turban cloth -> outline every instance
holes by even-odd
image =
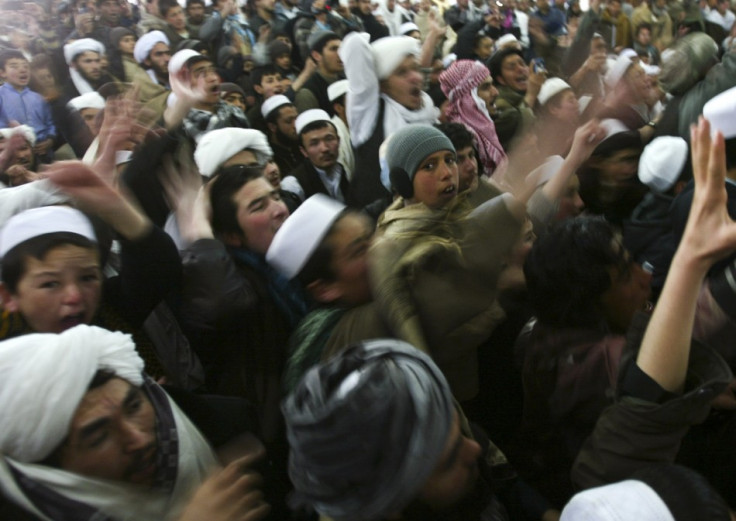
[[[371,45],[374,57],[374,61],[377,75],[380,80],[385,80],[398,68],[407,56],[414,56],[418,57],[420,53],[420,45],[416,39],[406,36],[391,36],[378,39]]]
[[[10,139],[15,133],[20,134],[33,146],[36,141],[36,135],[32,127],[25,125],[20,125],[15,127],[0,129],[0,135],[4,139]]]
[[[404,342],[393,340],[374,340],[351,347],[332,360],[309,371],[283,405],[290,448],[289,473],[295,488],[295,503],[312,506],[320,513],[336,520],[374,520],[401,511],[414,499],[436,466],[445,446],[455,412],[450,389],[443,375],[428,356]]]
[[[134,58],[140,65],[148,58],[151,51],[157,43],[162,43],[169,45],[169,40],[165,34],[161,31],[152,31],[145,34],[136,42],[134,49]]]
[[[66,63],[70,66],[75,57],[82,53],[90,51],[99,53],[101,55],[105,55],[105,48],[103,44],[96,40],[91,38],[82,38],[84,39],[77,40],[64,46],[64,56]]]
[[[254,152],[259,163],[265,164],[268,158],[272,157],[273,153],[264,134],[258,130],[227,127],[207,132],[198,143],[194,155],[195,162],[202,176],[210,177],[219,169],[221,165],[238,153],[246,149]]]
[[[94,375],[99,369],[107,369],[136,386],[142,385],[143,362],[137,354],[130,335],[105,330],[94,326],[81,325],[58,334],[36,333],[0,342],[0,452],[20,462],[38,462],[47,457],[67,437],[72,418]]]
[[[499,141],[494,124],[483,101],[477,96],[477,88],[490,74],[488,69],[482,63],[472,60],[458,60],[440,75],[440,86],[450,102],[450,106],[447,112],[448,116],[451,121],[464,124],[474,135],[477,143],[480,157],[485,174],[490,176],[494,171],[506,161],[506,155]]]

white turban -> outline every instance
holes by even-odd
[[[145,34],[140,38],[137,41],[134,48],[134,58],[138,63],[142,63],[149,55],[154,46],[158,43],[163,43],[170,46],[169,38],[161,31],[156,30]]]
[[[64,46],[64,55],[66,63],[70,66],[75,57],[82,53],[90,51],[99,53],[101,55],[105,54],[105,46],[100,42],[91,38],[85,38],[83,39],[77,40]]]
[[[176,75],[181,69],[188,60],[196,56],[200,56],[202,54],[190,49],[183,49],[174,54],[171,58],[168,64],[168,71],[170,75]]]
[[[101,369],[107,369],[136,386],[142,385],[143,362],[136,352],[130,335],[81,324],[60,334],[30,334],[0,342],[0,449],[1,453],[23,463],[42,461],[67,437],[72,418],[96,372]]]
[[[218,170],[220,166],[236,154],[246,149],[254,152],[259,162],[264,164],[273,154],[266,137],[262,132],[252,129],[225,128],[207,132],[198,143],[194,155],[195,162],[202,176],[210,177]]]
[[[377,74],[380,80],[388,78],[407,56],[413,56],[418,57],[420,53],[420,46],[418,41],[414,38],[406,36],[396,36],[380,38],[371,44]]]
[[[94,91],[74,98],[67,103],[68,107],[75,110],[79,111],[90,108],[101,110],[105,108],[105,100],[98,92]]]
[[[20,125],[16,127],[0,129],[0,136],[5,139],[9,139],[12,135],[17,134],[22,134],[29,143],[33,146],[36,141],[36,135],[32,127],[25,125]]]
[[[620,482],[586,490],[575,495],[565,507],[561,513],[560,521],[627,521],[633,519],[641,521],[675,521],[674,517],[661,497],[649,486],[642,481],[634,480],[627,480]]]

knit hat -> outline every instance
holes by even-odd
[[[640,181],[654,191],[663,193],[671,188],[680,175],[687,160],[688,152],[687,142],[682,137],[662,136],[651,141],[645,148],[639,160],[638,173]]]
[[[229,94],[234,92],[235,93],[239,93],[245,99],[246,96],[244,91],[238,84],[228,82],[220,83],[220,94],[222,99]]]
[[[455,152],[455,148],[449,138],[439,130],[429,125],[415,124],[410,124],[393,134],[390,139],[387,152],[387,161],[389,169],[400,168],[404,170],[412,181],[421,162],[428,156],[438,151],[445,150]]]
[[[131,30],[125,27],[116,27],[112,29],[111,28],[109,37],[112,48],[116,49],[121,39],[126,36],[136,36],[136,34]]]
[[[268,44],[268,54],[271,61],[275,63],[276,59],[285,54],[289,55],[291,54],[291,50],[288,45],[284,42],[280,40],[275,40]]]
[[[703,78],[709,69],[718,62],[718,46],[712,38],[703,32],[689,34],[676,40],[663,56],[662,70],[659,76],[659,83],[665,91],[672,94],[683,94]]]

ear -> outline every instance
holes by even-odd
[[[316,51],[311,51],[311,56],[317,65],[319,65],[322,57],[323,56]]]
[[[4,283],[0,283],[0,307],[9,312],[18,312],[19,310],[17,299],[15,299],[8,289]]]
[[[263,87],[260,85],[254,85],[254,89],[259,95],[263,95],[263,91],[264,91]]]
[[[273,134],[276,133],[277,129],[277,125],[274,123],[267,122],[267,126],[269,130],[269,132]]]
[[[222,240],[226,245],[236,247],[245,247],[245,240],[244,236],[240,233],[231,232],[227,232],[222,235]]]
[[[310,293],[318,302],[328,304],[338,301],[343,295],[336,282],[327,282],[322,279],[319,279],[311,283],[307,286],[307,289]]]
[[[302,154],[305,158],[308,158],[308,155],[306,151],[303,146],[299,145],[301,146],[299,148]]]

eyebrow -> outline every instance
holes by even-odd
[[[106,416],[97,419],[86,425],[80,429],[78,438],[80,442],[83,442],[94,436],[98,431],[110,423],[110,418]],[[141,390],[136,387],[131,385],[123,401],[123,407],[129,406],[137,397]]]
[[[254,199],[249,203],[247,208],[250,210],[254,208],[264,200],[270,198],[275,192],[276,191],[271,191],[264,195],[255,199]]]

